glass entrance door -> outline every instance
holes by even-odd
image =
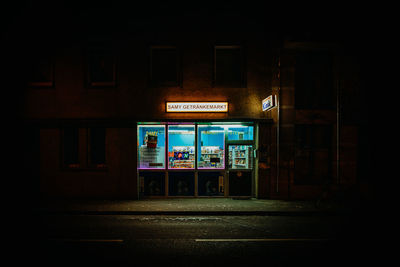
[[[254,159],[253,154],[253,145],[245,144],[236,144],[232,145],[228,145],[228,149],[229,185],[229,196],[252,196],[252,189],[253,163]]]

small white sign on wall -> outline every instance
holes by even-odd
[[[262,110],[265,111],[269,110],[275,107],[276,107],[276,96],[274,95],[270,95],[269,97],[265,98],[262,102]]]

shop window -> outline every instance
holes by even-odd
[[[70,168],[74,168],[79,167],[79,162],[80,164],[79,157],[79,128],[73,127],[68,127],[63,129],[63,162],[64,166]]]
[[[180,81],[179,76],[179,62],[178,51],[176,47],[168,46],[152,46],[150,49],[150,78],[152,86],[178,86]]]
[[[295,156],[295,175],[294,182],[297,184],[321,184],[327,182],[327,179],[332,179],[332,157],[331,159],[332,151],[332,127],[329,125],[296,125],[295,132],[296,137]]]
[[[169,125],[168,128],[168,169],[195,169],[195,125]]]
[[[138,165],[139,169],[165,169],[165,125],[138,125],[138,140],[139,144],[138,149]]]
[[[253,150],[253,146],[251,145],[229,145],[229,153],[228,157],[229,167],[231,169],[252,169]]]
[[[333,78],[332,59],[328,53],[318,52],[304,52],[296,54],[295,77],[295,105],[297,109],[330,109],[334,107],[335,100],[334,97]]]
[[[91,47],[88,52],[88,67],[88,74],[87,72],[88,86],[91,87],[116,87],[116,60],[111,48],[99,47]]]
[[[169,184],[169,195],[172,196],[194,196],[194,173],[192,172],[169,172],[168,176]]]
[[[227,139],[232,141],[235,140],[253,140],[254,138],[254,127],[252,126],[232,125],[229,125],[224,127],[228,128],[227,129]]]
[[[224,133],[224,126],[218,126],[198,125],[198,169],[222,169],[225,167],[224,158],[225,136]]]
[[[215,46],[214,79],[215,86],[226,87],[245,87],[244,70],[244,63],[243,50],[241,46]]]
[[[62,132],[63,162],[63,167],[69,169],[106,168],[106,129],[101,127],[86,128],[70,127],[65,127]]]

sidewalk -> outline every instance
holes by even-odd
[[[108,201],[104,200],[92,201],[79,201],[75,200],[71,201],[52,201],[42,202],[40,206],[36,211],[41,213],[58,214],[107,215],[288,215],[286,216],[295,215],[330,214],[348,212],[349,210],[345,208],[322,207],[316,208],[314,201],[296,201],[276,200],[254,199],[210,198],[172,198],[170,199],[154,199],[132,200],[114,200]]]

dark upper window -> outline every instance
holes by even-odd
[[[28,71],[28,85],[34,87],[54,87],[54,65],[52,57],[48,55],[40,54],[39,56],[31,58],[31,60]]]
[[[102,168],[106,167],[106,129],[102,127],[83,128],[73,127],[65,127],[62,132],[63,133],[62,137],[63,157],[62,159],[64,168],[71,169],[77,168],[81,169],[88,168]]]
[[[63,162],[65,167],[79,167],[79,162],[80,164],[79,157],[79,128],[73,127],[63,128]]]
[[[301,52],[296,54],[295,77],[295,105],[297,109],[330,109],[334,107],[334,96],[333,79],[332,58],[330,54],[326,52],[316,52]]]
[[[87,66],[88,68],[87,75],[88,87],[116,87],[116,59],[111,48],[107,47],[91,47],[88,49],[87,62]]]
[[[106,134],[105,128],[100,127],[96,127],[94,128],[90,128],[89,131],[89,148],[88,146],[89,154],[89,161],[90,165],[92,165],[105,164],[106,160],[105,145],[105,132]]]
[[[150,46],[150,81],[153,86],[178,86],[180,82],[179,63],[179,57],[177,48],[173,46]]]
[[[245,87],[244,63],[243,48],[240,46],[215,46],[215,50],[214,52],[215,56],[214,69],[214,82],[215,86],[228,87]]]

